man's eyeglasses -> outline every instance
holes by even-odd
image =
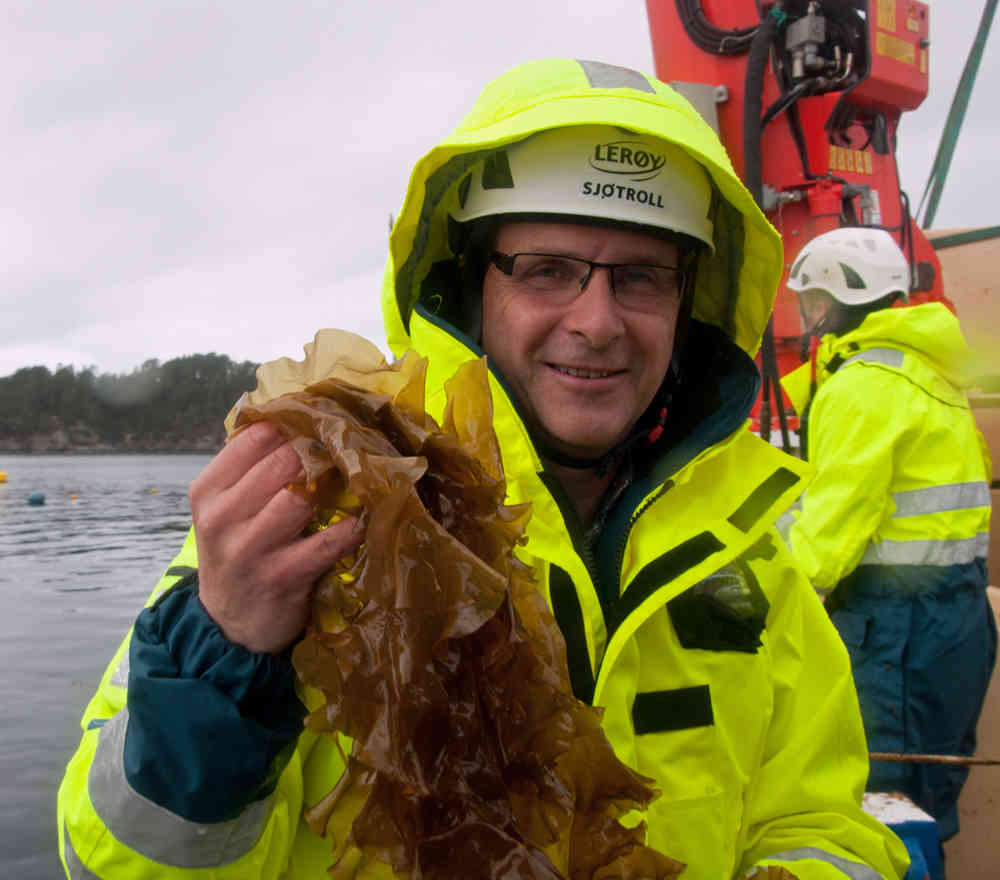
[[[554,304],[570,304],[586,287],[596,269],[608,269],[612,292],[622,308],[648,311],[656,309],[681,294],[686,274],[680,267],[632,263],[604,263],[556,254],[492,252],[489,261],[510,278],[515,285],[526,292],[543,295]]]

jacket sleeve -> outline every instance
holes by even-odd
[[[761,758],[746,795],[745,814],[746,833],[740,876],[753,876],[753,870],[777,864],[801,880],[893,880],[904,875],[909,860],[903,843],[888,829],[860,807],[868,772],[867,747],[847,652],[820,601],[788,558],[783,546],[775,559],[758,576],[769,579],[768,651],[772,666],[773,708]]]
[[[109,666],[82,719],[82,741],[69,764],[58,794],[60,853],[69,878],[168,877],[277,878],[287,864],[302,808],[301,762],[295,748],[305,710],[295,694],[293,671],[288,656],[254,655],[228,642],[204,611],[197,596],[197,563],[192,532]]]
[[[898,400],[899,382],[894,395],[884,372],[859,365],[848,367],[830,379],[819,391],[812,407],[809,424],[808,457],[816,472],[812,482],[801,500],[801,511],[787,533],[790,548],[815,589],[825,597],[845,577],[856,568],[890,505],[889,487],[893,474],[893,451],[898,431],[905,428],[906,407]],[[859,387],[857,379],[863,375],[864,387]]]

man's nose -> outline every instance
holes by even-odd
[[[603,348],[624,332],[624,323],[620,307],[614,294],[611,268],[594,266],[581,283],[581,292],[568,307],[565,323],[570,332],[582,334],[593,348]]]

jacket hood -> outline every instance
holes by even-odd
[[[858,328],[841,336],[829,334],[823,337],[815,353],[815,378],[818,387],[833,374],[838,366],[856,354],[870,349],[889,348],[914,356],[925,366],[925,381],[939,383],[943,379],[948,387],[939,389],[939,395],[950,398],[971,385],[974,372],[974,359],[961,331],[958,319],[947,307],[937,301],[918,305],[883,309],[870,313]],[[782,377],[781,383],[798,412],[802,413],[812,394],[812,365],[808,362]]]
[[[973,371],[972,354],[962,334],[959,322],[953,313],[941,303],[932,302],[914,306],[882,309],[870,314],[857,329],[840,338],[838,348],[855,345],[863,349],[885,346],[918,355],[953,385],[963,388],[970,386]]]
[[[382,295],[382,308],[389,348],[398,356],[411,347],[410,320],[417,303],[433,315],[443,296],[456,296],[455,291],[437,291],[434,267],[452,259],[448,232],[449,216],[457,209],[459,184],[466,175],[496,149],[548,128],[582,125],[611,125],[662,139],[681,147],[709,173],[714,193],[710,209],[714,232],[714,253],[706,249],[698,259],[692,317],[719,328],[749,355],[755,356],[767,323],[782,270],[782,241],[735,174],[726,152],[712,129],[683,97],[665,84],[646,74],[597,62],[555,59],[527,62],[503,74],[485,88],[475,105],[454,131],[415,164],[403,205],[390,235],[390,248]]]

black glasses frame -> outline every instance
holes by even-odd
[[[670,266],[661,264],[639,263],[633,261],[617,263],[598,262],[575,256],[564,254],[537,252],[520,252],[509,254],[494,250],[489,257],[489,262],[506,275],[513,276],[516,257],[523,256],[550,257],[569,260],[589,265],[589,270],[580,281],[578,290],[583,291],[589,282],[595,269],[608,269],[611,291],[615,294],[614,270],[620,267],[631,266],[646,268],[666,269],[672,271],[676,280],[675,289],[681,295],[686,287],[686,271],[678,266]]]

